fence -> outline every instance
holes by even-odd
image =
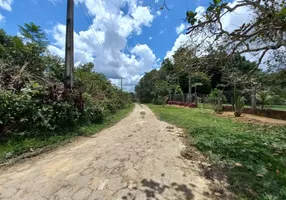
[[[238,91],[239,95],[243,97],[244,104],[244,108],[258,109],[273,110],[279,110],[286,111],[286,98],[271,96],[271,98],[270,99],[270,94],[267,98],[265,95],[264,99],[258,98],[258,96],[255,90],[250,90],[248,91]],[[233,96],[234,92],[233,90],[229,90],[227,91],[223,91],[222,93],[225,98],[225,101],[223,101],[223,105],[226,106],[232,106],[233,102]]]
[[[178,101],[188,103],[193,103],[195,102],[195,98],[196,98],[195,94],[189,94],[186,93],[182,94],[170,94],[169,99],[171,101]]]
[[[271,101],[269,100],[265,102],[261,101],[261,99],[257,98],[257,94],[253,91],[252,90],[246,91],[242,91],[238,90],[238,94],[242,96],[243,98],[244,104],[244,108],[260,109],[277,110],[286,111],[286,99],[277,99],[273,98]],[[196,93],[191,94],[185,93],[183,94],[170,94],[169,97],[169,101],[177,101],[187,103],[192,103],[196,104],[199,108],[210,109],[214,109],[219,103],[218,97],[210,97],[209,95]],[[226,90],[226,91],[222,91],[221,100],[221,102],[222,106],[226,106],[231,107],[233,103],[234,90]]]

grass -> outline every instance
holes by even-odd
[[[269,107],[271,108],[269,109],[277,110],[286,111],[286,106],[284,105],[273,105]]]
[[[148,106],[157,114],[160,119],[183,128],[191,137],[194,145],[209,158],[210,162],[225,169],[225,173],[227,177],[232,191],[237,195],[238,199],[282,200],[286,200],[286,127],[274,127],[259,125],[254,125],[236,122],[232,121],[231,119],[221,118],[211,114],[209,110],[180,108],[169,106],[163,107],[152,105]],[[236,167],[235,163],[240,163],[243,167]]]
[[[12,139],[8,141],[2,142],[0,144],[0,163],[4,163],[7,159],[18,156],[24,153],[41,148],[45,147],[46,148],[50,147],[51,148],[55,148],[72,141],[78,136],[87,136],[92,135],[108,127],[113,125],[129,114],[134,108],[134,103],[132,106],[125,109],[120,110],[115,114],[108,117],[103,123],[99,124],[94,124],[87,126],[80,127],[76,130],[63,134],[56,134],[49,137],[44,137],[24,138],[20,140],[18,139]]]
[[[266,104],[265,109],[278,110],[282,111],[286,111],[286,105],[267,105]],[[204,103],[199,103],[198,106],[200,108],[209,109],[213,109],[213,105],[212,104]],[[233,106],[230,104],[223,104],[223,106]],[[251,106],[247,105],[243,106],[246,108],[251,108]],[[260,109],[261,109],[261,106],[258,105],[257,108]]]

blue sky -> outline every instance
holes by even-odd
[[[184,22],[185,13],[188,8],[194,10],[197,6],[196,0],[192,2],[188,0],[172,1],[167,1],[168,5],[171,9],[171,12],[165,9],[161,11],[161,16],[157,16],[153,21],[151,27],[143,27],[141,36],[134,34],[128,40],[128,46],[134,46],[138,43],[147,44],[155,53],[156,57],[163,59],[169,49],[171,49],[177,37],[177,34],[175,28]],[[22,25],[27,22],[33,22],[42,27],[42,29],[51,30],[56,23],[65,24],[66,0],[52,2],[47,0],[15,0],[12,5],[12,10],[11,12],[1,9],[0,13],[5,16],[5,22],[0,24],[0,27],[4,29],[8,34],[16,35],[19,29],[17,25]],[[87,29],[89,25],[79,5],[75,5],[75,31],[77,32],[82,31]],[[153,12],[160,11],[161,2],[155,3],[155,0],[147,0],[142,4],[145,6],[149,6]],[[49,40],[53,41],[52,35],[47,35]]]
[[[171,11],[165,9],[159,10],[163,0],[146,0],[142,1],[132,0],[75,0],[75,62],[94,62],[96,71],[103,73],[116,84],[120,83],[117,78],[122,77],[125,79],[124,86],[125,90],[132,91],[135,85],[144,73],[154,68],[158,68],[161,61],[166,57],[168,50],[171,55],[180,44],[186,40],[184,33],[186,26],[184,19],[187,10],[196,10],[200,6],[207,6],[209,1],[185,0],[166,0],[167,4]],[[65,32],[66,0],[0,0],[0,28],[2,28],[8,33],[14,35],[18,34],[18,25],[22,25],[27,22],[33,22],[41,27],[45,31],[50,42],[49,50],[54,54],[64,56],[64,38]],[[84,8],[92,21],[92,28],[80,6],[79,1]]]

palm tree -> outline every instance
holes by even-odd
[[[256,98],[260,101],[261,105],[261,108],[264,109],[264,106],[268,104],[271,98],[271,94],[270,96],[268,91],[262,91],[258,93],[256,97],[258,97]]]
[[[28,23],[25,23],[24,26],[21,26],[19,25],[21,35],[26,39],[29,41],[32,41],[30,42],[35,43],[42,47],[46,47],[48,44],[48,42],[44,32],[42,31],[41,27],[37,25],[32,22]]]

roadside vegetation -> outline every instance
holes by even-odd
[[[286,45],[284,36],[285,32],[286,12],[285,1],[276,1],[270,0],[256,1],[242,0],[233,2],[233,4],[223,0],[214,0],[209,2],[208,7],[199,12],[191,11],[187,11],[185,20],[188,24],[186,30],[186,34],[190,37],[188,42],[182,43],[171,58],[166,58],[161,64],[161,68],[157,70],[155,69],[144,75],[139,82],[136,88],[136,94],[141,103],[145,103],[164,104],[167,99],[174,101],[183,101],[192,102],[196,104],[201,100],[207,103],[216,104],[214,109],[220,113],[222,108],[221,103],[232,105],[235,116],[239,117],[243,111],[243,107],[252,105],[253,108],[266,109],[273,107],[277,109],[286,107],[286,84],[285,49]],[[249,15],[249,21],[238,23],[232,28],[225,28],[226,16],[234,14],[240,9],[244,9],[248,11]],[[161,9],[168,9],[168,3],[164,0]],[[226,99],[222,98],[225,91]],[[218,95],[213,96],[214,92]]]
[[[286,126],[271,126],[240,123],[210,114],[211,110],[177,108],[173,106],[165,106],[167,102],[174,105],[183,105],[187,107],[209,107],[219,114],[228,109],[226,105],[231,105],[235,117],[241,117],[244,107],[251,107],[253,114],[259,108],[262,114],[267,109],[272,108],[284,111],[286,104],[286,84],[285,49],[286,45],[284,36],[286,31],[285,27],[286,17],[285,1],[275,1],[271,0],[257,1],[242,0],[231,3],[221,0],[212,0],[206,9],[196,12],[191,10],[186,12],[186,22],[188,22],[186,33],[191,39],[177,49],[172,58],[166,58],[161,64],[160,69],[155,69],[145,74],[141,79],[135,89],[138,100],[142,103],[151,103],[163,106],[149,105],[152,110],[163,120],[183,128],[190,137],[194,145],[210,159],[214,172],[217,166],[223,170],[223,174],[227,177],[231,189],[239,199],[286,200]],[[236,24],[234,28],[225,28],[226,15],[231,15],[244,8],[249,14],[249,21]],[[280,118],[285,113],[270,110],[269,113],[278,113]],[[162,9],[168,9],[167,2],[163,1]]]
[[[191,143],[207,157],[212,165],[213,171],[221,169],[227,178],[231,190],[237,195],[238,199],[284,200],[286,197],[286,126],[278,126],[254,125],[235,122],[229,119],[221,118],[211,114],[211,110],[178,108],[171,106],[161,107],[163,106],[149,105],[150,108],[157,114],[160,119],[183,128],[190,137]]]
[[[12,157],[27,151],[34,151],[36,148],[60,142],[74,136],[81,135],[86,131],[91,134],[97,130],[108,125],[119,118],[123,116],[125,112],[130,110],[132,103],[130,95],[116,87],[103,75],[93,71],[94,66],[93,63],[84,63],[80,64],[74,68],[74,86],[72,91],[65,90],[64,85],[64,60],[60,57],[49,54],[48,47],[49,42],[41,28],[33,23],[30,23],[20,27],[21,36],[13,36],[6,34],[4,30],[0,29],[0,160]]]
[[[79,136],[88,136],[96,134],[102,130],[115,124],[128,115],[134,108],[134,104],[132,104],[126,108],[121,109],[114,114],[106,117],[102,123],[95,123],[93,124],[80,126],[72,130],[65,132],[57,132],[53,134],[47,135],[40,135],[35,137],[12,138],[8,141],[4,141],[0,143],[0,163],[5,162],[9,158],[15,157],[20,155],[24,153],[32,153],[38,149],[48,150],[51,149],[56,148],[60,146],[73,141]]]
[[[193,45],[187,45],[175,51],[174,60],[166,59],[162,62],[160,70],[155,69],[145,74],[141,79],[135,89],[138,100],[142,103],[153,103],[159,105],[165,104],[167,100],[172,101],[191,102],[197,105],[200,103],[209,104],[218,111],[222,110],[222,105],[230,105],[238,116],[240,116],[244,107],[251,107],[253,93],[256,100],[256,108],[261,109],[266,109],[285,110],[286,104],[286,77],[285,68],[276,68],[272,71],[269,66],[268,72],[257,67],[255,62],[251,62],[244,57],[239,55],[227,56],[227,52],[216,52],[213,54],[197,57]],[[251,72],[248,78],[244,76]]]

